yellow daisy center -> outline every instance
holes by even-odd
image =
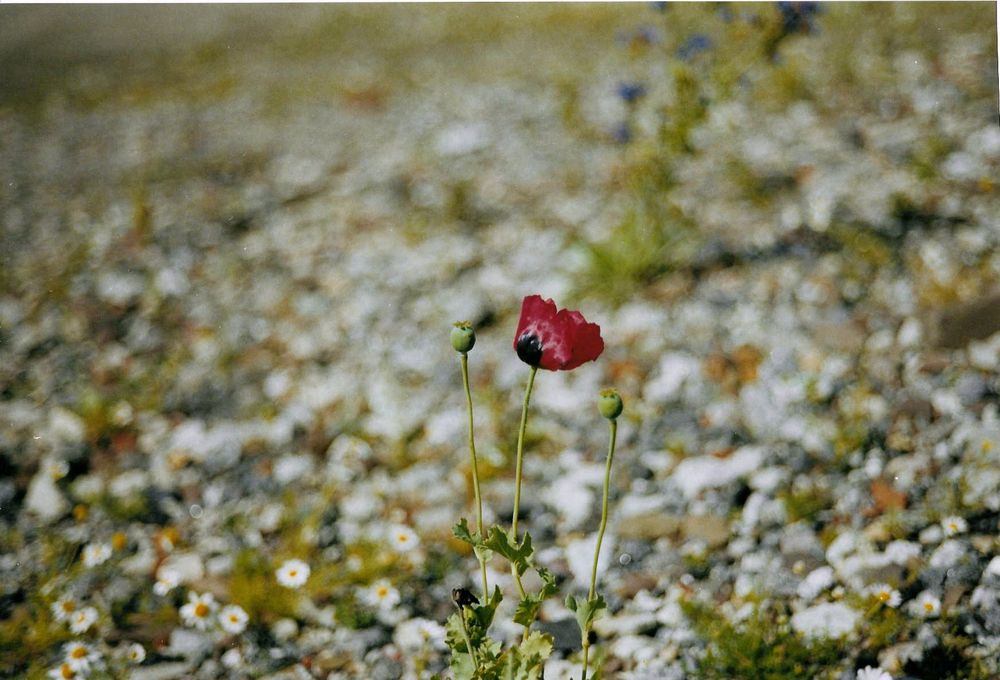
[[[75,659],[79,659],[84,658],[87,654],[87,650],[81,646],[77,646],[71,651],[70,656]]]
[[[293,569],[288,572],[288,576],[292,578],[296,577],[298,573],[297,569]]]
[[[239,622],[239,617],[235,614],[230,614],[229,619],[234,624]]]
[[[64,601],[61,605],[63,611],[68,614],[72,613],[75,609],[75,603],[72,601]]]
[[[75,677],[75,673],[68,663],[64,663],[60,668],[60,673],[63,678],[67,679],[71,679]]]
[[[209,612],[209,607],[203,603],[200,602],[196,604],[194,610],[194,614],[200,618],[204,618]]]
[[[881,591],[879,592],[878,592],[877,596],[880,601],[885,602],[889,600],[890,598],[890,593],[887,591]]]
[[[925,610],[929,612],[932,612],[935,608],[934,603],[928,601],[923,604]]]
[[[379,586],[376,591],[377,596],[381,599],[387,596],[389,591],[386,586]]]

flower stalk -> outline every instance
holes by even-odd
[[[524,441],[526,428],[528,409],[534,381],[537,371],[537,366],[531,366],[523,402],[517,442],[515,473],[515,490],[511,534],[511,538],[516,544],[520,504]],[[525,591],[521,582],[520,576],[512,564],[512,573],[523,598],[525,595]]]
[[[595,549],[591,573],[591,583],[588,595],[588,603],[595,602],[597,595],[597,573],[601,547],[607,524],[609,496],[611,473],[615,450],[617,430],[617,418],[623,410],[623,402],[616,390],[602,390],[598,403],[599,412],[609,421],[609,446],[606,461],[602,499],[601,517]],[[591,621],[589,618],[582,632],[582,671],[581,680],[587,680],[589,658]]]
[[[467,404],[468,422],[468,437],[470,456],[471,470],[476,508],[477,531],[481,537],[485,535],[484,529],[482,501],[478,471],[478,465],[474,437],[474,427],[473,410],[468,369],[468,352],[461,352],[461,365],[463,381]],[[486,565],[486,561],[483,555],[476,551],[476,556],[480,565],[483,593],[483,600],[487,599],[489,594]]]

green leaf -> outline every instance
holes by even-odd
[[[475,547],[482,544],[482,539],[478,532],[472,532],[469,527],[466,519],[462,518],[453,528],[453,534],[461,540]]]
[[[575,602],[576,607],[574,609],[576,618],[583,637],[586,636],[593,622],[599,615],[602,610],[606,609],[606,603],[599,593],[595,598],[580,602]],[[569,603],[567,597],[567,606]]]
[[[494,592],[490,599],[470,609],[470,634],[471,636],[473,627],[484,635],[488,629],[492,624],[496,610],[503,598],[502,593],[499,587],[495,586]]]
[[[540,599],[536,596],[528,595],[520,600],[516,608],[513,618],[514,622],[526,627],[530,626],[536,619],[542,603]]]
[[[543,601],[559,591],[555,581],[555,576],[547,569],[543,567],[536,567],[536,571],[544,583],[537,594],[526,596],[519,601],[513,618],[514,622],[527,627],[531,625],[537,617]]]
[[[543,581],[543,585],[539,593],[539,598],[544,600],[558,593],[558,588],[555,577],[551,572],[551,571],[544,567],[536,567],[536,572]]]
[[[513,541],[506,531],[498,526],[492,526],[489,531],[489,535],[484,545],[496,553],[504,557],[514,565],[520,577],[529,568],[533,550],[530,536],[527,532],[520,543]]]
[[[518,646],[514,646],[505,653],[506,662],[504,666],[503,680],[541,680],[545,662],[552,652],[552,637],[538,632],[533,632]]]

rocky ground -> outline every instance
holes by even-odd
[[[0,239],[0,670],[12,677],[120,677],[421,678],[448,671],[443,628],[453,587],[477,584],[476,561],[450,531],[472,509],[459,362],[447,339],[453,320],[473,320],[479,340],[470,358],[487,521],[510,521],[514,444],[526,369],[510,348],[522,296],[538,292],[600,324],[607,348],[599,360],[568,373],[540,373],[533,398],[522,510],[542,563],[558,576],[563,595],[587,590],[607,432],[593,405],[599,388],[614,384],[625,396],[601,584],[610,611],[594,625],[606,678],[851,678],[868,665],[900,678],[994,678],[1000,676],[1000,312],[1000,129],[997,124],[995,8],[984,3],[872,7],[826,6],[805,30],[774,5],[651,7],[647,5],[0,8]],[[543,607],[540,626],[556,640],[545,678],[579,677],[577,625],[558,597]],[[721,37],[758,37],[783,25],[775,55],[753,62]],[[685,73],[700,77],[701,96],[682,109]],[[497,559],[490,581],[513,585]],[[519,626],[498,624],[497,635],[517,636]]]

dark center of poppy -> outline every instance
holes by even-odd
[[[537,367],[539,365],[543,352],[541,340],[534,333],[524,333],[518,340],[516,350],[519,358],[526,364]]]

